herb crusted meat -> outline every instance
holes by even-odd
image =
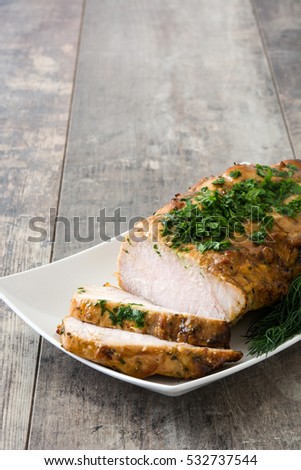
[[[210,319],[195,315],[173,311],[152,304],[119,288],[106,283],[104,286],[85,286],[78,289],[71,300],[70,315],[78,319],[101,327],[112,328],[143,334],[149,334],[161,339],[177,342],[185,342],[192,345],[222,348],[229,348],[230,330],[228,323],[220,320]]]
[[[84,322],[70,316],[64,319],[57,331],[60,335],[63,347],[70,352],[86,359],[135,377],[142,378],[157,374],[186,379],[203,377],[213,370],[218,368],[226,362],[235,362],[242,358],[242,352],[226,349],[217,349],[194,346],[184,343],[178,343],[162,340],[150,335],[143,335],[132,332],[109,328],[105,328]]]
[[[287,160],[273,166],[240,164],[230,168],[223,174],[216,177],[205,178],[190,188],[187,193],[177,195],[165,206],[152,216],[138,224],[122,244],[119,257],[119,285],[128,292],[143,297],[153,303],[163,307],[235,323],[246,311],[258,309],[276,301],[287,292],[290,283],[295,276],[301,272],[300,250],[301,242],[301,162],[297,160]]]

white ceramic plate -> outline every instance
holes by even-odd
[[[148,379],[139,379],[128,376],[93,363],[62,350],[56,330],[57,326],[68,312],[70,299],[79,286],[93,284],[102,284],[106,282],[116,283],[114,276],[116,269],[116,261],[120,246],[120,242],[115,239],[110,242],[104,243],[54,263],[0,279],[0,295],[10,308],[43,337],[57,347],[77,360],[103,373],[129,383],[169,396],[178,396],[206,385],[251,366],[269,357],[301,340],[301,334],[295,337],[278,348],[272,353],[267,356],[253,357],[248,356],[244,336],[248,327],[248,316],[233,329],[231,344],[232,348],[244,351],[244,358],[238,363],[226,366],[222,369],[203,378],[186,381],[155,376]]]

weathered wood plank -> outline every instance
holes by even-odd
[[[82,229],[87,229],[85,217],[98,215],[99,209],[106,206],[109,216],[118,206],[128,218],[138,214],[147,215],[179,190],[186,188],[199,177],[219,171],[234,161],[258,161],[270,163],[293,156],[250,4],[240,0],[188,1],[104,1],[88,0],[86,9],[60,208],[62,216],[82,218]],[[48,344],[44,342],[38,382],[30,443],[30,449],[53,448],[102,449],[166,449],[297,448],[300,443],[298,424],[300,417],[299,383],[295,375],[300,349],[299,345],[267,362],[226,380],[177,399],[162,397],[106,377],[72,360]],[[54,256],[59,258],[99,242],[99,237],[95,237],[88,243],[79,243],[73,237],[70,244],[64,243],[64,230],[60,224],[57,234]],[[284,419],[293,424],[289,429],[282,425]]]
[[[181,397],[173,398],[165,397],[106,377],[74,361],[48,344],[44,352],[40,374],[31,443],[31,448],[98,449],[276,449],[300,449],[300,360],[301,346],[297,345],[267,361],[226,379]]]
[[[112,215],[114,209],[120,207],[124,216],[148,215],[180,190],[189,187],[198,177],[218,171],[234,161],[252,161],[275,162],[292,154],[257,30],[248,1],[238,2],[231,0],[228,5],[221,8],[220,2],[190,1],[181,6],[178,2],[158,1],[96,2],[92,0],[88,2],[77,82],[77,95],[74,102],[71,133],[68,148],[61,213],[65,216],[81,216],[81,236],[87,236],[87,222],[84,217],[97,216],[101,208],[106,207],[108,215]],[[99,242],[99,237],[86,244],[72,238],[71,243],[64,244],[64,229],[60,223],[55,258],[65,256]]]
[[[296,158],[301,158],[301,47],[301,3],[297,0],[277,0],[270,2],[267,0],[253,0],[258,16],[264,39],[265,40],[271,64],[279,92],[280,98],[289,130],[293,147],[295,152]]]
[[[46,2],[35,0],[8,2],[0,0],[0,16],[1,20],[0,37],[0,145],[1,165],[0,172],[1,250],[0,275],[6,275],[49,262],[51,253],[50,232],[43,243],[28,243],[27,238],[32,234],[28,227],[29,219],[34,216],[49,217],[49,209],[57,207],[61,172],[63,159],[82,7],[82,0],[78,0],[67,6],[65,0],[50,0]],[[1,338],[0,359],[1,365],[0,406],[1,412],[0,449],[21,449],[26,446],[39,343],[39,337],[7,308],[1,305],[0,318],[0,334]]]

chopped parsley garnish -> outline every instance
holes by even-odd
[[[295,199],[284,205],[276,206],[275,208],[276,212],[280,213],[281,215],[285,215],[292,218],[296,217],[296,216],[301,210],[301,198],[299,197]]]
[[[133,309],[132,307],[128,306],[118,306],[120,307],[116,307],[111,311],[109,311],[109,315],[113,325],[120,324],[118,325],[122,326],[124,321],[133,321],[138,328],[142,328],[144,325],[144,321],[146,313],[146,311],[142,311],[137,309]]]
[[[157,244],[154,244],[153,247],[157,254],[161,257],[161,252],[160,252]]]
[[[253,231],[249,238],[254,244],[258,245],[262,244],[266,242],[267,233],[266,230],[262,229],[264,230],[254,231]]]
[[[130,321],[134,322],[136,327],[142,328],[144,325],[144,319],[147,312],[139,310],[136,308],[132,308],[132,306],[142,306],[142,304],[138,304],[132,303],[115,307],[112,309],[108,308],[108,301],[100,299],[94,303],[94,307],[99,306],[101,310],[101,317],[107,312],[111,321],[113,325],[118,325],[122,326],[124,321]]]
[[[238,170],[234,170],[230,172],[230,177],[234,179],[236,179],[241,176],[241,171]]]
[[[214,181],[211,183],[214,185],[223,185],[225,183],[225,179],[224,177],[220,177],[218,178]]]
[[[296,170],[297,170],[297,167],[293,165],[288,164],[288,171],[281,171],[275,168],[272,168],[266,165],[261,165],[257,164],[256,167],[256,174],[264,178],[269,178],[269,179],[274,176],[277,177],[287,178],[291,178]]]
[[[78,287],[77,292],[80,293],[85,293],[86,291],[84,287]]]
[[[211,249],[215,251],[223,251],[231,247],[231,244],[229,240],[225,240],[220,242],[207,241],[198,245],[198,250],[202,253],[206,251]]]
[[[272,213],[276,212],[289,217],[295,217],[301,210],[301,196],[285,204],[285,199],[291,196],[301,194],[301,185],[291,178],[297,168],[293,165],[287,166],[285,170],[281,171],[265,165],[256,165],[256,172],[263,180],[249,178],[236,183],[229,190],[219,189],[211,190],[207,187],[203,187],[197,194],[181,199],[186,202],[184,207],[174,209],[163,215],[161,222],[163,226],[162,236],[167,238],[172,247],[180,251],[185,251],[188,245],[193,244],[202,253],[208,250],[220,251],[231,249],[232,241],[243,235],[248,238],[256,245],[267,243],[268,231],[273,228],[274,220]],[[256,225],[250,234],[246,232],[245,224],[249,221]],[[224,178],[220,177],[212,183],[218,185],[224,183]]]
[[[105,312],[106,308],[106,302],[107,304],[106,300],[101,299],[97,300],[94,304],[94,306],[100,306],[101,310],[101,315],[103,316]]]
[[[285,165],[291,170],[294,172],[298,170],[298,167],[295,165],[287,163],[289,164]]]
[[[142,304],[138,304],[132,303],[125,305],[121,305],[112,309],[108,308],[108,300],[99,299],[94,303],[94,307],[100,306],[101,312],[101,317],[107,312],[113,325],[118,325],[122,326],[124,321],[130,321],[134,322],[137,328],[142,328],[144,325],[144,318],[147,312],[145,311],[139,310],[136,308],[132,308],[132,306],[142,306]]]

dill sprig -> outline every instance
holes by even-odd
[[[267,354],[275,349],[282,344],[296,335],[301,333],[301,274],[291,283],[287,294],[276,304],[261,310],[260,317],[254,320],[251,324],[246,335],[247,339],[247,343],[250,343],[249,351],[249,355],[254,355],[258,356],[263,354]]]

